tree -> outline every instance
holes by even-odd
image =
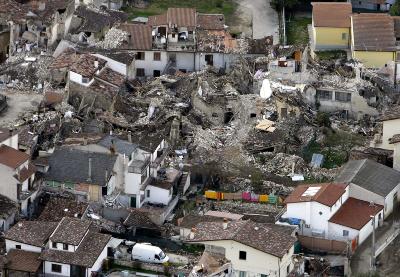
[[[271,3],[271,7],[276,10],[276,11],[281,12],[283,7],[287,8],[288,9],[293,9],[299,2],[299,0],[272,0]]]
[[[396,0],[396,1],[392,6],[389,11],[390,15],[395,16],[396,16],[400,15],[400,1],[398,0]]]

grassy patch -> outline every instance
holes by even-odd
[[[150,5],[146,8],[142,9],[131,7],[126,8],[125,10],[129,15],[130,19],[134,18],[138,16],[145,16],[145,17],[153,15],[161,14],[166,11],[170,7],[191,7],[196,8],[198,12],[207,13],[216,13],[225,14],[227,21],[230,19],[235,11],[237,5],[234,0],[152,0]]]
[[[330,51],[322,51],[316,52],[316,54],[319,60],[328,60],[337,59],[346,58],[347,56],[346,52],[342,50],[332,50]]]
[[[340,166],[346,162],[347,162],[349,153],[352,148],[356,146],[364,145],[365,139],[363,136],[349,132],[341,131],[334,131],[330,130],[326,135],[324,141],[319,143],[314,140],[309,143],[303,152],[303,157],[307,162],[311,162],[312,154],[317,153],[324,155],[324,161],[322,167],[327,168],[334,168]]]
[[[286,24],[287,32],[287,44],[290,45],[304,45],[308,44],[309,40],[307,25],[312,23],[311,22],[311,18],[301,17],[299,18],[294,18],[289,21],[288,20]]]

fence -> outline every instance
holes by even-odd
[[[251,202],[256,202],[274,204],[279,204],[283,203],[283,201],[280,197],[273,194],[257,194],[249,192],[240,192],[232,193],[224,192],[220,192],[208,190],[209,191],[205,191],[205,198],[215,200],[239,200]]]
[[[298,238],[300,242],[303,247],[313,251],[319,251],[328,252],[334,254],[344,253],[348,250],[348,246],[347,242],[341,241],[332,240],[319,238],[304,236],[299,235]]]

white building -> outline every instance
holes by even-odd
[[[392,212],[394,208],[398,205],[400,184],[400,172],[372,160],[364,159],[362,160],[350,160],[342,169],[340,174],[336,177],[335,182],[344,183],[349,185],[349,196],[358,199],[384,206],[383,217],[385,220]]]
[[[371,147],[381,148],[390,150],[394,150],[394,145],[390,143],[390,139],[395,135],[400,133],[400,111],[398,107],[392,109],[387,111],[380,119],[382,123],[382,131],[376,134],[375,135],[374,139],[371,143]]]
[[[347,185],[339,184],[315,184],[313,185],[300,185],[285,199],[286,209],[286,213],[281,217],[286,218],[298,219],[302,222],[299,222],[300,228],[299,232],[304,235],[312,236],[316,236],[324,238],[328,238],[328,221],[339,209],[349,196],[349,188]]]
[[[0,181],[0,194],[4,195],[19,204],[19,211],[26,216],[30,216],[33,208],[33,202],[35,199],[37,194],[38,188],[35,178],[36,169],[30,161],[30,156],[27,154],[17,150],[4,144],[0,146],[0,174],[2,177]]]
[[[200,243],[205,245],[205,251],[208,252],[222,255],[231,262],[235,276],[244,277],[262,276],[281,277],[289,276],[294,267],[292,257],[296,240],[294,234],[295,228],[270,224],[255,223],[250,221],[236,221],[234,222],[203,222],[196,225],[195,232],[191,233],[187,242],[192,243]]]
[[[37,253],[41,253],[40,260],[43,260],[43,274],[47,276],[90,276],[100,270],[104,259],[106,259],[108,247],[112,245],[111,236],[95,232],[90,229],[91,222],[75,218],[64,217],[59,223],[41,222],[22,222],[17,224],[6,233],[6,247],[7,253],[14,249],[18,249]]]

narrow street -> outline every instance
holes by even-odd
[[[359,246],[354,254],[351,259],[351,269],[352,273],[367,273],[370,269],[371,253],[372,235],[366,239],[361,246]],[[385,244],[385,241],[389,239],[397,230],[399,226],[395,221],[399,219],[397,214],[395,219],[394,216],[390,216],[389,219],[384,222],[384,225],[377,229],[376,234],[376,249]],[[384,255],[386,251],[390,250],[390,247],[384,249],[382,253]],[[379,255],[376,261],[379,261]]]
[[[257,39],[267,36],[273,35],[274,45],[279,41],[279,27],[278,14],[270,5],[270,0],[242,0],[237,2],[241,6],[239,9],[242,7],[251,11],[252,16],[253,20],[253,38]]]

